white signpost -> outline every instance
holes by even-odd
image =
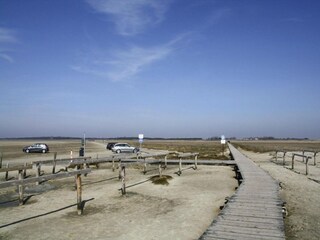
[[[140,134],[138,135],[140,146],[139,150],[141,151],[141,146],[143,142],[144,135],[142,134]]]
[[[225,136],[223,135],[221,135],[221,144],[222,148],[221,155],[224,155],[224,147],[226,143]]]
[[[226,144],[225,136],[223,135],[221,135],[221,144]]]

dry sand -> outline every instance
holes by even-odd
[[[117,172],[111,172],[110,165],[106,164],[102,168],[96,169],[83,180],[83,200],[95,198],[85,204],[84,215],[78,217],[75,206],[76,198],[73,178],[47,182],[37,186],[31,185],[26,188],[26,195],[35,195],[29,199],[26,205],[18,207],[16,202],[4,204],[0,204],[0,235],[0,239],[160,239],[197,239],[205,230],[218,213],[219,206],[223,205],[225,197],[232,195],[238,182],[233,178],[234,174],[230,167],[217,167],[199,166],[199,170],[186,170],[180,177],[174,174],[178,166],[172,166],[164,173],[174,178],[169,181],[169,185],[155,185],[149,181],[129,188],[126,196],[122,196],[118,190],[121,184],[117,178]],[[309,165],[309,176],[304,175],[305,165],[297,161],[294,168],[302,174],[299,174],[281,166],[280,159],[278,165],[271,161],[274,156],[270,153],[256,153],[240,150],[246,155],[253,160],[273,177],[281,183],[283,196],[288,212],[285,222],[287,239],[315,239],[319,239],[320,233],[320,185],[320,167]],[[128,185],[143,181],[156,174],[156,171],[143,175],[141,171],[141,166],[132,166],[127,169]],[[0,189],[0,202],[17,199],[17,193],[16,188]],[[44,156],[29,155],[27,161],[41,160]],[[93,153],[92,158],[97,152],[100,156],[111,153],[105,151],[103,144],[100,151]],[[21,163],[25,158],[10,159],[10,162]],[[21,222],[4,227],[1,226],[15,222],[20,220],[26,220]],[[42,168],[49,174],[51,168]],[[0,173],[0,181],[3,181],[4,174]],[[289,168],[290,157],[288,157],[287,162]]]
[[[74,179],[49,181],[38,186],[31,185],[26,189],[26,193],[35,195],[23,206],[0,207],[0,226],[12,223],[35,216],[35,218],[0,228],[0,239],[197,239],[206,229],[217,215],[220,206],[224,204],[225,197],[232,195],[237,184],[231,167],[215,166],[199,166],[198,170],[186,170],[180,177],[174,174],[178,166],[171,166],[163,173],[173,177],[167,185],[155,185],[150,181],[128,188],[126,196],[122,196],[118,189],[122,185],[117,178],[111,179],[118,176],[118,172],[111,172],[110,165],[106,164],[101,168],[93,170],[88,176],[83,178],[83,200],[95,198],[85,204],[84,215],[78,217],[75,206],[59,211],[56,210],[70,206],[76,202],[76,192],[74,188]],[[132,166],[127,168],[127,179],[128,185],[142,181],[157,173],[156,171],[143,175],[139,166]],[[1,203],[4,197],[8,199],[17,198],[16,188],[0,189]],[[50,172],[49,166],[45,171]]]

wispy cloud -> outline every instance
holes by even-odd
[[[11,63],[15,62],[14,61],[12,57],[7,54],[2,51],[4,50],[0,50],[0,58],[1,58]]]
[[[15,32],[12,30],[6,28],[0,27],[0,43],[13,43],[17,41],[17,40],[15,36]]]
[[[286,18],[281,21],[295,23],[301,23],[305,21],[301,18],[293,17],[289,17],[291,18]]]
[[[17,41],[15,31],[12,30],[7,28],[0,27],[0,59],[4,60],[8,62],[13,63],[14,61],[12,57],[8,54],[8,50],[4,49],[4,45],[6,44],[10,44],[18,42]]]
[[[79,72],[90,74],[107,79],[108,80],[116,82],[125,81],[134,77],[149,66],[168,57],[168,56],[173,54],[182,44],[182,43],[190,33],[186,33],[179,36],[166,43],[166,44],[145,48],[134,46],[124,50],[119,50],[112,53],[111,55],[99,56],[95,53],[92,53],[90,58],[85,58],[83,63],[80,65],[72,66],[72,69]]]
[[[164,16],[168,6],[169,1],[167,0],[160,1],[154,0],[91,0],[87,0],[90,6],[96,11],[108,15],[114,23],[116,27],[118,34],[126,36],[135,35],[144,31],[148,27],[161,22],[164,20]]]

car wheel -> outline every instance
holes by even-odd
[[[121,153],[121,151],[119,148],[117,151],[116,149],[116,153],[119,153],[117,154]]]
[[[26,149],[26,153],[29,153],[29,149]]]
[[[133,151],[133,153],[137,153],[139,151],[135,148]]]
[[[46,150],[44,149],[43,148],[42,153],[46,153]]]

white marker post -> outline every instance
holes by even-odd
[[[224,153],[224,147],[226,143],[225,136],[223,135],[221,135],[221,142],[222,150],[221,154],[223,157]]]
[[[140,148],[139,146],[139,150],[141,153],[142,146],[144,135],[143,134],[139,134],[138,136],[139,140]]]

